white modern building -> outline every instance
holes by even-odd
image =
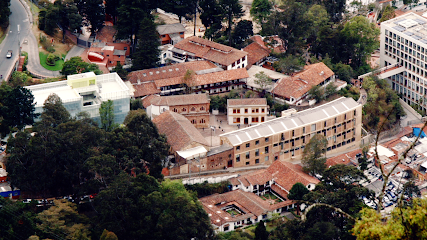
[[[87,112],[95,121],[100,122],[99,111],[102,102],[112,100],[114,104],[115,123],[119,123],[123,122],[130,109],[130,97],[131,97],[129,89],[118,75],[117,73],[112,73],[100,75],[96,75],[92,72],[73,75],[68,75],[67,80],[30,86],[25,87],[30,90],[34,96],[35,106],[35,113],[42,113],[44,103],[48,96],[54,93],[58,95],[61,99],[65,108],[68,110],[72,117],[74,117],[81,112]]]
[[[391,86],[401,97],[407,104],[421,104],[423,109],[426,110],[427,78],[427,19],[423,17],[411,12],[396,18],[386,21],[381,24],[380,66],[381,66],[379,77],[388,80]]]

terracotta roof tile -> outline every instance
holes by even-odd
[[[210,102],[210,100],[207,94],[187,94],[185,95],[181,95],[163,96],[155,98],[150,100],[151,104],[157,106],[174,106],[179,105],[200,104],[205,104]]]
[[[201,38],[196,36],[192,36],[181,41],[173,46],[176,48],[192,53],[194,53],[196,57],[202,58],[222,65],[227,66],[240,59],[247,55],[247,52],[243,51],[221,44]]]
[[[242,99],[228,99],[227,102],[227,106],[241,106],[258,105],[267,105],[267,102],[266,98],[244,98]]]
[[[134,97],[139,97],[148,95],[157,94],[161,92],[156,86],[155,83],[151,82],[150,82],[139,85],[133,85],[133,86],[135,90],[134,95]]]
[[[257,62],[270,55],[270,51],[265,48],[258,43],[256,42],[254,42],[250,44],[243,49],[245,51],[248,53],[248,68],[253,65]]]
[[[158,68],[154,68],[136,71],[130,72],[128,76],[129,81],[133,84],[138,84],[138,78],[142,82],[151,81],[170,78],[177,77],[183,77],[187,71],[187,70],[191,70],[195,72],[197,71],[209,69],[218,67],[212,63],[208,61],[194,61],[190,62],[185,62]]]
[[[240,68],[238,69],[233,69],[229,70],[210,73],[203,74],[195,76],[195,80],[196,86],[223,82],[228,81],[241,79],[248,78],[249,76],[247,72],[246,68]]]
[[[201,134],[187,118],[180,114],[169,111],[165,111],[157,117],[152,120],[156,125],[160,133],[166,135],[168,144],[169,144],[174,152],[182,150],[189,145],[193,143],[197,143],[203,146],[208,146],[208,144],[204,137]]]
[[[318,179],[313,177],[302,171],[302,166],[298,165],[287,162],[279,161],[275,161],[270,167],[266,169],[269,173],[273,175],[276,184],[280,185],[287,190],[290,190],[295,183],[300,182],[306,186],[311,183],[316,184],[320,182]]]
[[[153,98],[157,98],[161,96],[158,95],[149,95],[145,97],[142,100],[142,101],[144,108],[146,108],[151,105],[151,101]]]
[[[273,93],[280,96],[288,98],[293,97],[297,99],[301,97],[310,90],[312,86],[318,85],[327,79],[333,76],[334,72],[330,69],[322,62],[313,64],[306,66],[304,70],[298,73],[290,78],[283,78],[273,90]]]

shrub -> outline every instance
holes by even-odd
[[[50,66],[55,66],[57,59],[56,61],[57,56],[53,55],[55,54],[49,53],[46,59],[46,64]]]

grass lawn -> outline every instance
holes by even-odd
[[[236,210],[232,209],[228,210],[227,209],[227,213],[231,214],[232,215],[240,215]]]
[[[53,71],[57,71],[62,70],[62,67],[64,63],[65,62],[61,59],[57,61],[55,66],[50,66],[46,64],[46,59],[48,55],[47,53],[41,51],[39,52],[40,62],[41,64],[45,69]]]

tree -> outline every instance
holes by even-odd
[[[260,23],[264,22],[266,18],[270,15],[273,4],[268,0],[254,0],[252,3],[250,11],[251,16],[255,19]]]
[[[233,24],[233,20],[236,18],[239,18],[243,16],[244,12],[241,5],[238,0],[219,0],[219,5],[222,10],[223,10],[222,15],[223,19],[227,22],[227,29],[229,45],[231,46],[232,44],[231,32]]]
[[[213,234],[209,219],[203,208],[195,196],[186,191],[182,183],[176,181],[164,180],[161,184],[154,178],[145,174],[140,174],[133,178],[126,174],[121,173],[109,187],[99,193],[94,202],[94,206],[98,214],[97,217],[100,227],[112,230],[116,234],[119,239],[178,239],[178,240],[191,238],[204,239],[212,238]]]
[[[64,199],[60,200],[54,200],[54,205],[40,213],[39,213],[37,217],[40,222],[37,226],[46,236],[45,237],[59,238],[64,239],[85,239],[89,240],[90,231],[89,230],[90,227],[87,223],[88,221],[84,215],[80,215],[77,211],[77,206],[73,203],[69,202]]]
[[[135,110],[142,109],[144,108],[142,102],[142,100],[140,99],[131,99],[130,104],[130,110]]]
[[[3,123],[7,126],[12,127],[16,127],[19,129],[21,129],[27,125],[31,125],[34,123],[34,119],[39,115],[34,113],[35,109],[34,97],[31,92],[31,91],[27,89],[20,86],[17,86],[10,92],[4,100],[3,106],[1,110],[3,117]]]
[[[55,1],[54,5],[56,5],[59,9],[60,14],[59,17],[59,22],[61,26],[65,29],[69,29],[71,31],[77,30],[81,27],[82,23],[82,17],[79,13],[79,10],[73,0],[61,0],[59,1]],[[63,32],[62,37],[63,35],[63,43],[65,40],[65,31],[61,31]]]
[[[31,79],[32,78],[25,73],[23,72],[14,71],[12,74],[10,79],[8,83],[13,87],[21,86],[21,87],[27,84]]]
[[[302,183],[298,182],[294,184],[289,192],[288,198],[291,200],[303,200],[303,196],[308,193],[309,193],[309,191]],[[299,201],[297,201],[297,213],[299,216],[299,212],[300,208],[299,205]]]
[[[41,122],[36,124],[36,129],[38,125],[47,124],[49,124],[49,126],[55,127],[62,123],[63,123],[67,122],[71,120],[71,116],[67,110],[63,105],[61,98],[57,95],[53,93],[49,95],[47,99],[45,100],[43,108],[43,111],[41,115]]]
[[[380,17],[380,22],[382,22],[386,21],[390,19],[393,19],[395,16],[395,9],[391,6],[388,5],[383,9],[381,19]]]
[[[116,72],[119,75],[122,80],[126,80],[127,79],[128,71],[124,69],[121,63],[120,64],[120,60],[119,62],[118,60],[116,65],[112,70],[112,72]]]
[[[41,9],[39,13],[39,29],[43,31],[47,34],[52,36],[52,35],[56,33],[56,31],[57,25],[56,25],[60,18],[60,9],[56,6],[54,4],[48,3],[45,9]]]
[[[5,0],[0,2],[0,26],[5,26],[9,21],[9,17],[11,13],[10,8],[10,0]]]
[[[170,0],[168,1],[164,1],[162,5],[162,9],[168,12],[175,13],[178,17],[181,24],[181,22],[183,17],[184,17],[188,14],[193,14],[195,10],[197,2],[198,1],[190,0]]]
[[[241,48],[242,47],[242,43],[251,36],[253,35],[253,26],[252,21],[246,20],[240,20],[237,24],[232,33],[232,37],[233,41],[232,42],[234,47],[239,48]]]
[[[117,18],[118,14],[118,8],[120,5],[120,0],[106,0],[105,3],[105,10],[106,14],[111,15],[114,25],[116,25]]]
[[[160,43],[158,39],[158,36],[154,22],[149,18],[144,18],[141,23],[140,28],[138,34],[138,42],[136,50],[132,58],[132,69],[136,70],[145,69],[156,67],[159,60],[159,49]]]
[[[267,90],[271,88],[274,83],[273,82],[271,78],[266,75],[263,71],[260,72],[255,74],[255,81],[254,79],[255,84],[259,85],[262,90]]]
[[[309,30],[308,28],[309,33],[308,37],[307,42],[312,45],[311,47],[316,48],[319,43],[318,39],[320,30],[325,27],[330,27],[328,26],[329,20],[329,16],[324,6],[315,4],[313,4],[304,15],[304,17],[307,21],[308,22]]]
[[[321,86],[315,85],[311,87],[311,88],[308,92],[309,95],[318,102],[322,101],[324,98],[324,90]]]
[[[348,60],[352,59],[350,65],[355,69],[359,69],[362,65],[366,65],[366,61],[372,52],[379,47],[379,42],[378,38],[381,31],[372,23],[366,18],[362,16],[356,16],[346,23],[340,33],[345,40],[345,50],[348,55]]]
[[[61,74],[65,76],[76,74],[80,73],[91,72],[91,71],[98,75],[103,73],[99,70],[99,67],[95,64],[87,63],[82,60],[82,58],[77,56],[78,57],[73,57],[68,60],[69,61],[64,62],[63,67],[61,71]]]
[[[117,35],[118,39],[133,39],[133,36],[135,36],[135,41],[138,41],[140,31],[144,26],[143,22],[138,20],[147,18],[152,19],[151,11],[157,8],[159,1],[153,0],[142,0],[138,1],[130,0],[121,0],[119,6],[117,6],[117,13],[118,18],[116,23]],[[157,40],[158,36],[152,40]]]
[[[426,213],[427,205],[427,199],[414,199],[414,204],[410,207],[398,207],[394,208],[389,218],[384,218],[374,210],[369,208],[365,208],[360,212],[361,218],[356,221],[356,223],[351,231],[358,239],[423,239],[427,238],[427,217]]]
[[[338,22],[342,19],[346,9],[346,0],[327,0],[322,2],[330,16],[330,18],[333,22],[337,23]]]
[[[27,239],[33,234],[37,231],[35,217],[36,214],[30,210],[35,207],[35,204],[24,204],[19,201],[15,201],[11,199],[7,198],[0,197],[0,206],[2,206],[0,209],[0,227],[1,239]]]
[[[326,137],[320,134],[316,134],[311,138],[309,142],[304,149],[302,158],[301,162],[303,166],[304,171],[308,172],[313,175],[318,174],[322,174],[326,167],[326,160],[325,153],[326,155],[327,142]]]
[[[216,37],[216,36],[221,29],[222,27],[222,10],[217,0],[199,0],[200,18],[204,27],[205,25],[206,30],[204,35],[209,39],[217,38]]]
[[[112,131],[113,129],[117,127],[117,125],[114,120],[114,104],[112,100],[108,100],[101,103],[101,105],[99,109],[100,118],[101,122],[101,128],[108,132]]]
[[[192,88],[196,86],[195,72],[189,69],[188,68],[183,78],[183,80],[186,90],[187,93],[192,93],[193,89]]]
[[[255,240],[268,240],[268,235],[269,235],[266,229],[264,221],[261,220],[257,225],[256,229],[255,230]]]
[[[89,28],[92,33],[95,33],[102,28],[105,18],[105,10],[103,2],[103,0],[74,0],[77,2],[77,6],[81,15],[82,15],[83,19],[83,24]]]
[[[350,65],[344,64],[341,61],[333,66],[333,70],[340,80],[346,81],[347,83],[351,83],[351,79],[352,79],[354,74],[353,71],[352,67]]]
[[[325,97],[328,97],[333,95],[337,93],[337,89],[336,85],[332,82],[333,83],[329,83],[325,88]]]
[[[100,240],[118,240],[117,235],[112,232],[105,229],[104,230],[100,238]]]
[[[303,67],[304,63],[297,57],[293,55],[289,55],[284,58],[281,58],[275,68],[285,74],[290,75],[291,75],[295,72],[297,72],[303,69]]]

